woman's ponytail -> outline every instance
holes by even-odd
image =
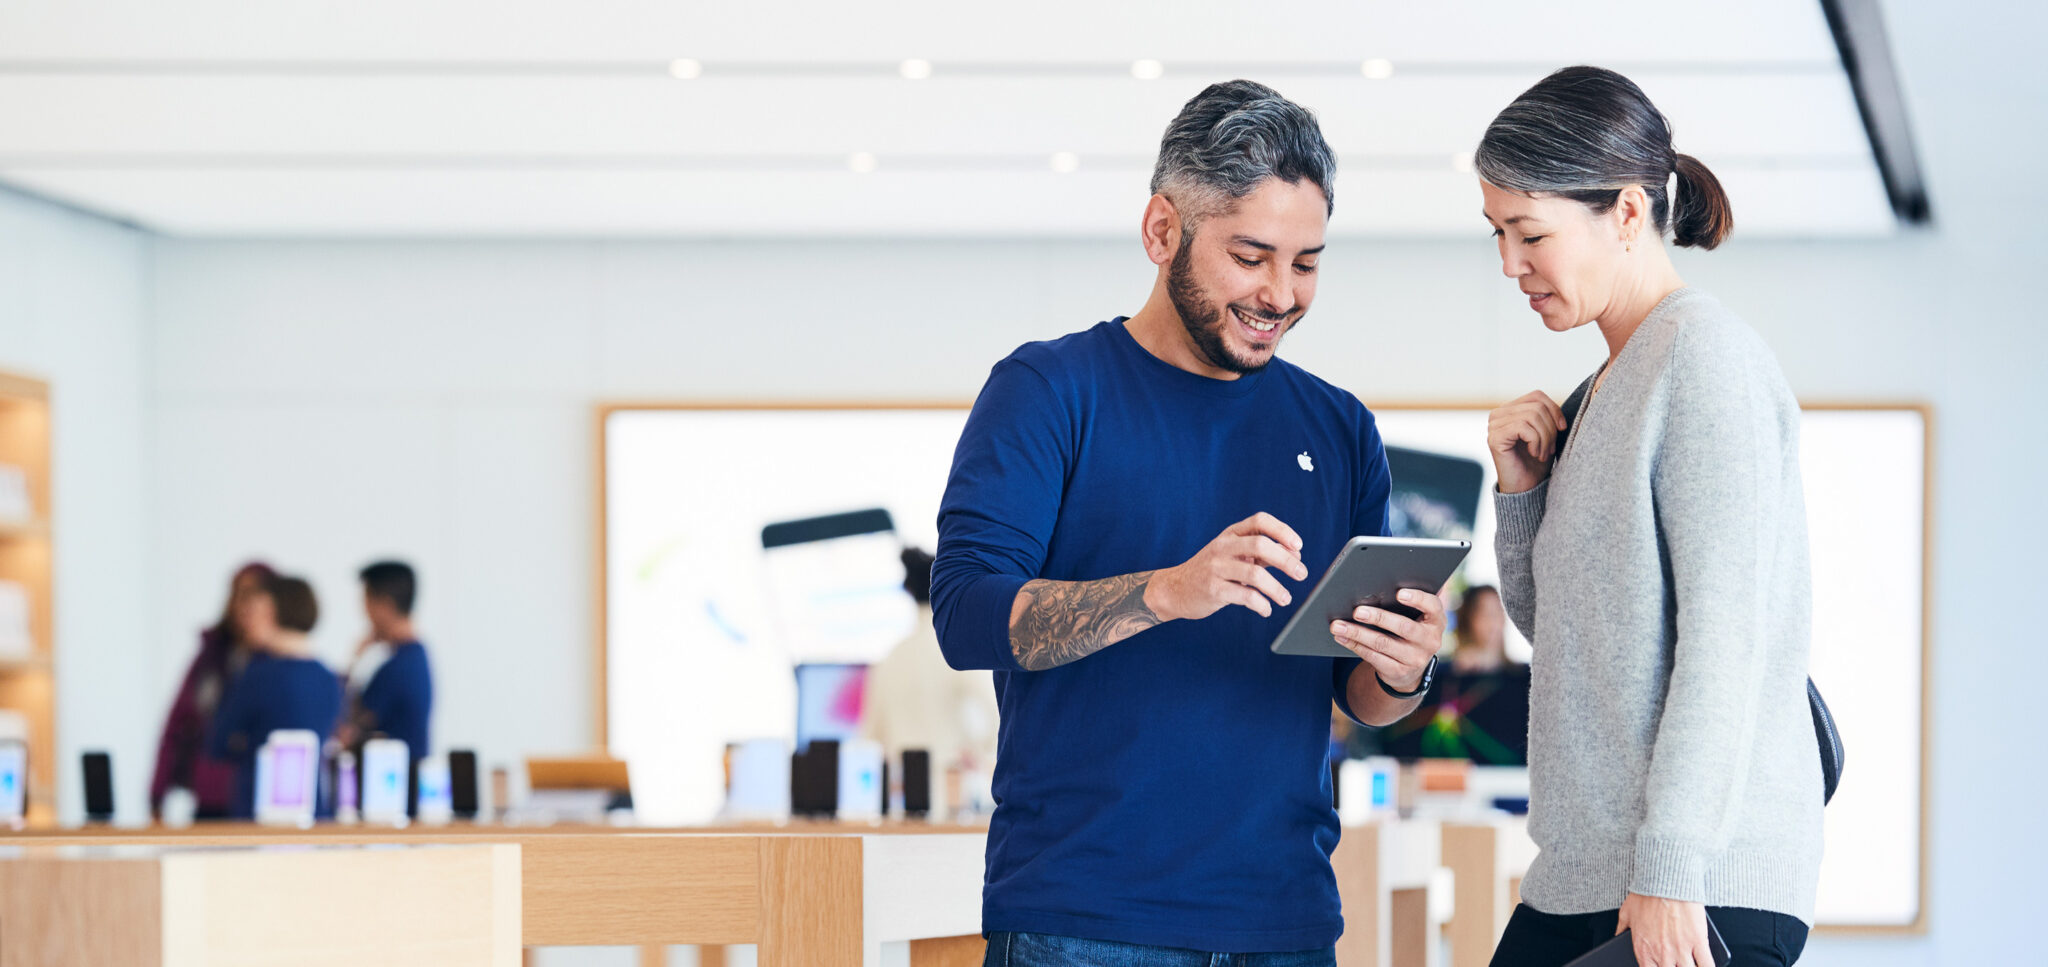
[[[1729,235],[1733,226],[1732,209],[1727,195],[1717,178],[1697,159],[1687,154],[1677,154],[1675,163],[1677,186],[1675,205],[1671,215],[1675,245],[1713,250]]]

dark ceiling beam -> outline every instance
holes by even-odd
[[[1894,213],[1903,222],[1918,225],[1931,223],[1932,217],[1924,176],[1909,125],[1898,74],[1877,0],[1820,0],[1848,78]]]

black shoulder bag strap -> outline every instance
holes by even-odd
[[[1820,757],[1823,782],[1823,804],[1830,802],[1838,788],[1845,761],[1845,752],[1839,731],[1831,712],[1810,676],[1806,683],[1806,690]],[[1565,439],[1575,426],[1578,412],[1592,387],[1590,379],[1576,388],[1560,407],[1567,422],[1566,431],[1559,436],[1555,450],[1562,454]]]

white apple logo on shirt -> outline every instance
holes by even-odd
[[[1297,461],[1300,467],[1305,471],[1313,471],[1314,468],[1312,459],[1308,453],[1304,451],[1297,456]]]

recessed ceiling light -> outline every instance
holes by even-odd
[[[1069,174],[1077,171],[1081,160],[1075,153],[1062,151],[1054,153],[1050,159],[1051,170],[1060,174]]]
[[[1134,78],[1142,80],[1152,80],[1160,78],[1163,74],[1163,65],[1160,61],[1152,59],[1141,59],[1133,62],[1131,69],[1131,73]]]
[[[903,78],[913,80],[921,80],[930,77],[933,69],[930,61],[922,59],[910,59],[900,62],[899,71]]]
[[[703,73],[703,65],[699,61],[691,59],[678,59],[671,62],[668,69],[671,76],[677,79],[686,80],[698,78]]]
[[[1361,67],[1362,74],[1369,79],[1379,80],[1391,77],[1394,72],[1394,66],[1391,61],[1383,58],[1375,58],[1364,61]]]
[[[1466,152],[1453,153],[1450,159],[1451,167],[1460,173],[1469,174],[1476,172],[1476,167],[1473,154]]]
[[[864,152],[855,152],[849,158],[848,163],[851,170],[857,173],[864,174],[873,172],[877,166],[877,159],[872,153]]]

